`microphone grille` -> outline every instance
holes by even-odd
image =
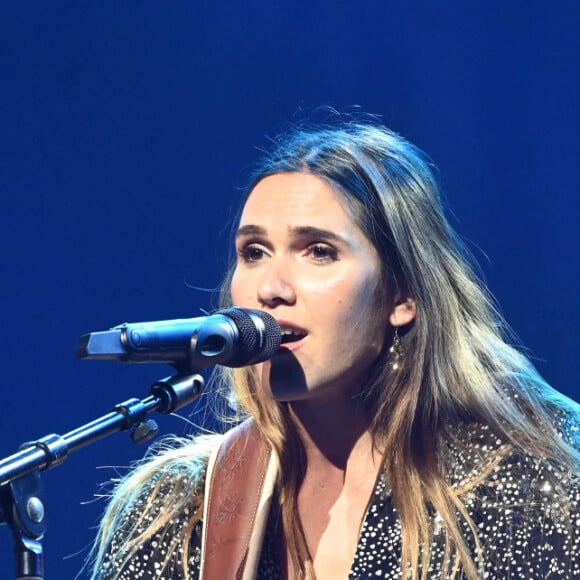
[[[261,362],[270,358],[277,352],[281,342],[281,331],[278,322],[269,314],[259,310],[245,309],[237,307],[232,307],[218,312],[232,319],[239,331],[239,341],[235,356],[226,363],[228,367],[238,367]]]

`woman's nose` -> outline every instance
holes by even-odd
[[[294,303],[296,298],[295,290],[292,276],[287,264],[283,261],[278,261],[273,258],[264,270],[258,286],[258,300],[262,305],[273,307],[281,303],[288,304]]]

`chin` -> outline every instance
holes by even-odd
[[[276,357],[263,363],[261,367],[261,383],[263,388],[273,398],[279,401],[288,401],[302,399],[308,395],[309,391],[304,370],[294,355],[290,354],[287,356]]]

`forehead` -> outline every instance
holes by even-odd
[[[277,224],[285,222],[291,225],[310,225],[340,228],[348,227],[357,228],[348,210],[343,194],[327,182],[318,176],[306,173],[282,173],[268,176],[257,183],[250,193],[243,209],[239,225],[245,225],[256,222],[271,222]]]

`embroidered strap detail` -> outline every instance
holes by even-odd
[[[262,512],[263,501],[262,494],[271,490],[264,490],[264,482],[271,463],[271,449],[259,432],[253,420],[248,420],[226,434],[220,447],[212,470],[209,474],[210,484],[204,519],[204,536],[202,566],[202,580],[219,580],[240,579],[247,576],[243,571],[249,556],[255,560],[260,554],[249,554],[250,541],[258,509]],[[262,545],[259,539],[258,548]]]

